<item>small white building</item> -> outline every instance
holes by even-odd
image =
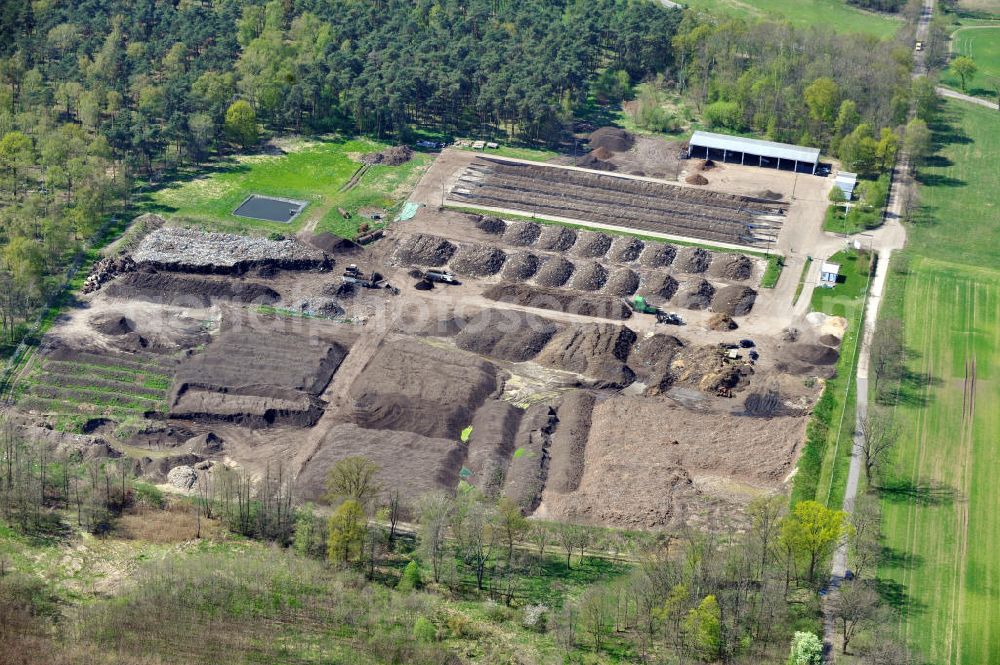
[[[835,263],[825,262],[825,261],[821,263],[820,270],[820,278],[819,282],[821,286],[831,288],[836,285],[839,275],[840,265]]]
[[[847,200],[850,201],[857,182],[857,173],[844,172],[840,171],[835,177],[835,186],[839,188],[844,194]]]

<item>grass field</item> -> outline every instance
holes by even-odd
[[[695,10],[718,15],[727,15],[736,17],[787,21],[799,27],[815,26],[824,29],[831,29],[845,33],[858,32],[871,34],[881,38],[892,36],[902,24],[901,20],[885,15],[862,11],[848,6],[843,0],[686,0],[685,4]]]
[[[936,128],[939,156],[920,176],[921,210],[909,232],[908,250],[890,274],[888,291],[880,315],[903,319],[909,362],[892,407],[902,432],[894,469],[882,488],[885,560],[879,572],[883,595],[901,610],[898,629],[931,663],[957,665],[995,662],[1000,649],[1000,558],[995,554],[1000,538],[1000,485],[993,477],[1000,446],[1000,280],[998,239],[1000,216],[995,195],[1000,179],[994,163],[1000,147],[1000,119],[995,111],[950,101],[945,109],[945,122]]]
[[[994,27],[968,27],[957,30],[952,36],[953,54],[971,56],[976,63],[979,71],[968,85],[967,94],[984,97],[992,100],[996,100],[996,90],[990,86],[991,79],[1000,78],[1000,26]],[[961,90],[960,79],[947,69],[942,72],[941,83],[956,90]]]
[[[883,493],[884,529],[888,558],[881,572],[884,593],[903,611],[900,630],[932,663],[985,664],[1000,652],[1000,560],[995,553],[1000,540],[1000,485],[994,480],[1000,434],[1000,271],[959,267],[918,256],[910,261],[901,308],[905,324],[907,347],[912,359],[895,408],[896,420],[903,429],[895,476]]]
[[[342,141],[315,142],[303,140],[291,143],[284,154],[242,156],[218,165],[200,177],[173,183],[152,194],[149,208],[212,228],[230,231],[255,230],[265,232],[292,233],[302,226],[316,224],[316,229],[352,238],[356,233],[358,224],[366,220],[354,214],[359,208],[370,206],[393,212],[400,205],[433,157],[423,153],[414,153],[413,159],[400,166],[371,166],[354,187],[347,191],[340,191],[361,165],[355,158],[364,153],[376,151],[386,146],[365,139]],[[230,213],[249,195],[253,193],[304,200],[309,204],[300,217],[290,224],[273,223],[236,217]],[[352,214],[351,219],[344,219],[338,211],[340,207]]]
[[[978,266],[996,266],[1000,247],[1000,199],[996,196],[1000,188],[1000,170],[995,163],[1000,152],[1000,114],[995,110],[956,101],[949,101],[943,106],[942,121],[933,127],[938,153],[918,174],[920,207],[914,216],[914,223],[908,227],[908,247],[915,252],[945,261]]]

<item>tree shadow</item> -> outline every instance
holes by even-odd
[[[916,179],[921,185],[933,187],[960,187],[966,185],[966,181],[956,178],[939,174],[918,173]]]
[[[891,579],[877,578],[875,582],[876,591],[884,604],[900,612],[904,612],[911,616],[922,613],[927,610],[925,604],[913,598],[907,593],[907,586]]]
[[[961,493],[951,486],[935,481],[920,482],[909,479],[892,479],[882,484],[877,490],[883,499],[892,503],[903,504],[914,504],[924,506],[939,506],[950,505],[955,502],[963,499]]]
[[[947,157],[939,154],[928,157],[924,162],[925,166],[938,167],[942,168],[954,165],[954,161]]]
[[[879,561],[880,565],[890,568],[905,570],[913,570],[923,566],[925,560],[921,555],[902,551],[887,545],[882,546]]]
[[[942,385],[943,381],[938,377],[925,372],[916,372],[907,368],[903,371],[895,391],[880,391],[875,400],[880,404],[887,406],[906,406],[914,408],[924,408],[930,405],[934,399],[934,395],[927,391],[926,388]],[[916,357],[920,356],[915,352],[907,351],[907,359],[912,352]]]

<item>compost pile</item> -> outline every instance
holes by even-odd
[[[644,339],[639,340],[632,351],[628,362],[643,382],[647,384],[646,394],[651,395],[659,394],[671,386],[674,381],[674,376],[671,370],[672,361],[685,345],[679,339],[669,334],[658,333]]]
[[[470,319],[455,337],[455,343],[461,349],[482,355],[513,362],[521,362],[533,359],[545,346],[556,332],[557,326],[551,321],[528,313],[487,309]]]
[[[523,281],[531,278],[538,272],[541,262],[538,256],[531,253],[522,251],[509,255],[502,272],[502,278],[511,281]]]
[[[825,334],[819,337],[819,342],[827,346],[836,347],[840,346],[841,340],[837,336],[830,334]]]
[[[704,310],[710,307],[716,289],[707,281],[703,279],[693,279],[685,284],[683,288],[677,293],[675,302],[680,306],[688,309],[697,310]]]
[[[712,260],[712,254],[706,250],[699,248],[689,248],[682,249],[675,262],[677,267],[684,272],[693,273],[703,273],[707,271]]]
[[[268,286],[259,282],[243,281],[229,281],[183,277],[169,274],[136,272],[127,274],[106,287],[108,296],[116,298],[142,300],[155,303],[167,304],[185,307],[207,307],[217,301],[227,301],[250,304],[272,304],[280,300],[280,295]]]
[[[550,288],[536,287],[525,284],[502,283],[494,285],[483,293],[484,298],[512,304],[599,318],[625,320],[632,316],[632,309],[619,298],[598,295],[577,293]]]
[[[397,258],[403,262],[431,266],[442,266],[448,262],[456,252],[457,247],[447,240],[434,236],[423,234],[417,234],[409,237],[400,246],[397,252]]]
[[[451,268],[461,274],[476,277],[481,277],[494,275],[500,272],[506,259],[506,254],[498,248],[490,245],[482,244],[462,247],[450,263]]]
[[[686,177],[684,181],[688,184],[700,186],[706,185],[709,183],[708,179],[699,173],[695,173]]]
[[[739,281],[749,279],[753,273],[753,262],[746,256],[742,254],[726,254],[722,255],[718,255],[713,259],[710,272],[713,276],[725,279]]]
[[[91,319],[91,325],[99,332],[103,334],[115,336],[126,335],[136,330],[136,326],[135,322],[125,316],[101,315]]]
[[[594,151],[578,159],[575,165],[584,168],[601,171],[612,172],[617,170],[617,166],[609,161],[600,159],[595,155]]]
[[[584,291],[596,291],[601,289],[605,284],[608,278],[608,274],[607,269],[600,264],[595,262],[588,262],[577,268],[571,283],[571,288]]]
[[[612,324],[584,324],[566,329],[556,334],[536,359],[539,364],[584,375],[595,380],[598,387],[624,387],[634,382],[635,374],[627,364],[631,348],[636,340],[636,334],[628,327]]]
[[[835,349],[822,345],[805,343],[792,345],[789,350],[790,355],[797,360],[815,365],[831,365],[837,362],[839,355]]]
[[[640,264],[646,267],[653,268],[666,267],[672,265],[677,253],[677,249],[673,245],[657,243],[650,243],[644,249],[640,257]]]
[[[575,247],[575,255],[586,258],[597,258],[602,257],[607,253],[611,246],[612,242],[612,237],[603,233],[587,231],[580,231]]]
[[[634,137],[629,133],[622,129],[614,127],[603,127],[590,134],[589,141],[592,152],[603,149],[611,153],[624,152],[630,149],[634,143]]]
[[[503,238],[506,243],[516,246],[527,246],[531,245],[537,241],[541,233],[541,228],[538,224],[531,222],[520,221],[511,223],[504,233]]]
[[[159,269],[214,273],[239,273],[254,267],[266,265],[291,269],[305,269],[330,266],[330,261],[323,252],[294,240],[276,240],[222,233],[209,233],[193,229],[163,228],[152,232],[144,238],[132,255],[132,259],[138,264],[148,265]]]
[[[753,289],[745,286],[729,285],[718,290],[712,306],[713,311],[734,316],[743,316],[751,311],[758,293]]]
[[[364,154],[361,158],[362,163],[368,165],[376,165],[397,166],[405,163],[411,159],[412,155],[412,149],[408,146],[394,146],[378,152]]]
[[[614,270],[609,278],[604,292],[609,295],[620,296],[629,296],[633,294],[638,290],[640,282],[640,277],[636,272],[627,268],[621,267]]]
[[[610,257],[612,261],[625,263],[635,261],[643,252],[645,245],[642,241],[636,238],[626,237],[622,236],[615,239],[611,251]]]
[[[674,297],[678,289],[679,285],[678,281],[668,273],[662,272],[657,272],[648,277],[644,289],[649,295],[653,295],[668,300]]]
[[[729,314],[721,313],[716,313],[709,318],[706,325],[710,330],[719,331],[728,331],[737,329],[738,325]]]
[[[548,259],[537,273],[536,281],[539,285],[547,287],[559,287],[565,285],[575,270],[575,264],[559,256]]]
[[[490,216],[481,216],[475,223],[476,227],[483,232],[493,235],[503,234],[507,228],[507,224],[501,218]]]
[[[566,251],[573,247],[577,240],[577,234],[575,230],[562,226],[548,225],[543,228],[540,236],[537,242],[536,246],[541,249],[553,251]]]

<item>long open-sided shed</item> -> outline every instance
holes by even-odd
[[[819,162],[820,149],[761,140],[726,135],[700,131],[695,131],[689,142],[688,156],[734,163],[744,164],[810,173],[815,173]]]

